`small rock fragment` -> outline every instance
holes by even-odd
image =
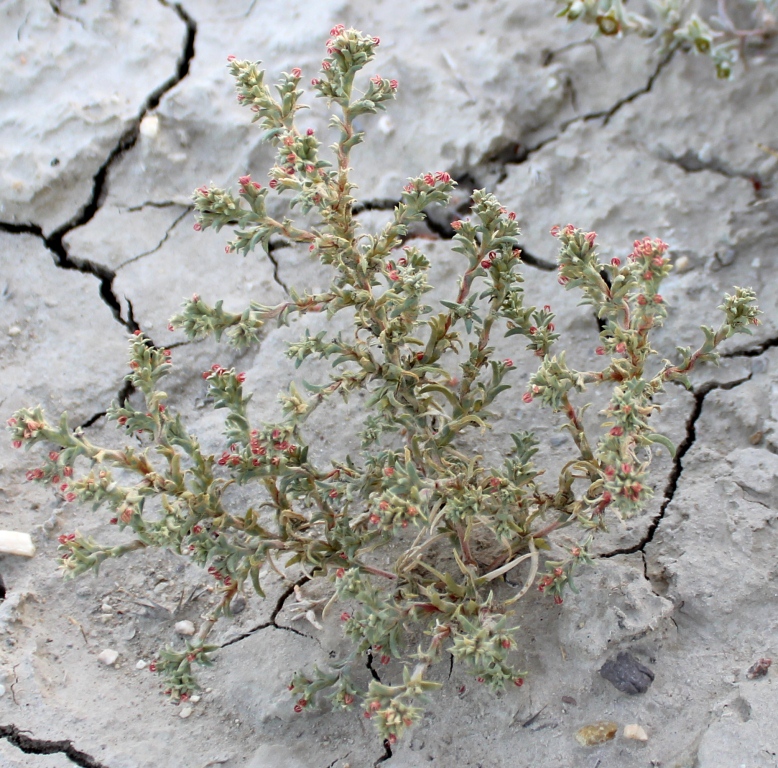
[[[183,636],[191,636],[195,634],[195,626],[191,621],[187,620],[183,620],[176,623],[174,628],[176,633]]]
[[[197,695],[192,695],[190,699],[190,700],[192,703],[196,703],[200,701],[201,700],[201,696]]]
[[[147,666],[147,662],[145,660],[141,659],[136,662],[135,668],[139,670],[143,669]]]
[[[0,697],[2,697],[5,693],[6,689],[4,685],[0,684]]]
[[[690,270],[692,265],[688,256],[682,255],[675,260],[675,265],[676,269],[679,273],[683,273]]]
[[[645,730],[639,724],[629,724],[624,726],[623,734],[625,738],[645,742],[648,740],[648,736]]]
[[[119,653],[113,649],[105,649],[98,655],[97,660],[101,663],[106,666],[113,666],[119,657]]]
[[[577,702],[575,698],[570,696],[562,696],[561,698],[562,702],[569,705],[576,706]]]
[[[8,330],[7,332],[10,337],[15,337],[21,334],[21,328],[18,326],[11,326]]]
[[[183,719],[190,717],[193,712],[193,707],[189,706],[184,706],[179,713],[179,717]]]
[[[618,727],[617,723],[608,721],[602,721],[585,726],[579,729],[575,735],[576,740],[583,746],[593,746],[604,743],[613,739],[618,731]]]
[[[761,658],[748,669],[747,674],[747,679],[754,679],[766,676],[772,663],[772,659],[766,658]]]
[[[647,690],[654,680],[654,675],[653,671],[639,662],[634,656],[626,652],[620,652],[615,659],[609,659],[600,670],[600,675],[613,684],[618,690],[631,695],[643,693]]]
[[[245,610],[247,602],[243,596],[239,595],[233,599],[230,605],[230,608],[233,614],[239,614]]]

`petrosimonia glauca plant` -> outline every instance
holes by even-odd
[[[747,45],[763,44],[778,32],[778,2],[774,0],[740,0],[740,10],[750,9],[753,25],[746,29],[739,29],[730,16],[726,0],[718,0],[717,13],[707,21],[694,12],[695,3],[685,0],[649,0],[644,3],[647,16],[626,8],[626,0],[553,0],[560,8],[557,16],[592,25],[595,29],[595,36],[613,36],[632,35],[653,41],[656,45],[660,56],[668,56],[677,49],[691,51],[710,58],[719,78],[730,79],[738,58],[744,58]]]
[[[338,137],[327,162],[315,133],[295,127],[302,94],[300,69],[282,75],[274,97],[257,64],[229,57],[240,103],[249,109],[278,153],[267,187],[244,175],[237,194],[211,185],[195,190],[196,229],[236,227],[226,251],[243,254],[280,240],[302,244],[332,272],[331,286],[322,293],[290,291],[288,299],[275,307],[254,303],[240,313],[192,297],[170,323],[192,340],[214,335],[239,348],[257,342],[268,324],[282,324],[307,313],[349,313],[353,335],[306,334],[287,349],[297,366],[312,357],[331,361],[334,372],[328,381],[282,391],[283,417],[278,423],[253,423],[244,374],[215,365],[203,374],[215,407],[226,411],[224,452],[209,456],[159,388],[171,365],[169,351],[157,348],[141,332],[130,338],[130,383],[146,400],[139,410],[129,402],[113,404],[107,415],[144,447],[111,449],[94,445],[64,417],[50,425],[40,408],[20,410],[7,422],[16,447],[44,444],[46,460],[29,478],[55,482],[65,499],[108,509],[111,522],[130,535],[126,543],[108,547],[77,533],[60,537],[62,569],[71,577],[98,568],[103,560],[148,547],[167,548],[209,570],[222,601],[184,650],[166,649],[154,663],[174,698],[186,697],[195,686],[191,666],[209,661],[208,632],[238,593],[252,589],[262,597],[262,579],[269,568],[299,582],[301,577],[329,580],[332,592],[325,613],[337,605],[352,651],[328,666],[296,673],[290,684],[297,712],[325,697],[336,707],[359,707],[391,744],[420,716],[428,692],[439,685],[427,679],[427,669],[449,653],[492,689],[522,684],[519,601],[533,588],[561,604],[578,568],[590,561],[589,543],[610,517],[633,515],[651,495],[647,475],[652,445],[674,446],[650,428],[650,416],[666,382],[683,381],[695,363],[716,361],[718,344],[758,323],[753,292],[739,288],[723,299],[719,329],[703,327],[704,341],[698,350],[680,349],[677,362],[652,362],[651,332],[662,324],[667,309],[658,288],[670,269],[664,242],[645,238],[625,260],[599,261],[594,233],[568,226],[551,231],[559,242],[559,283],[581,295],[603,322],[594,371],[572,370],[557,349],[553,312],[524,303],[516,216],[484,190],[473,193],[471,217],[454,222],[453,255],[463,266],[457,292],[434,308],[424,303],[430,263],[419,248],[403,244],[410,224],[423,219],[428,205],[448,203],[455,182],[443,171],[409,180],[388,224],[373,236],[361,233],[355,219],[349,155],[364,137],[354,122],[383,108],[397,91],[397,82],[374,75],[356,88],[355,77],[373,58],[379,39],[336,26],[313,91],[336,109],[331,121]],[[498,397],[512,399],[521,410],[545,406],[570,430],[576,447],[558,477],[540,484],[541,469],[532,464],[538,441],[527,431],[517,432],[502,465],[490,466],[463,446],[463,434],[490,426],[490,408]],[[305,422],[314,410],[357,390],[366,391],[361,452],[323,466],[310,459]],[[512,360],[494,359],[491,339],[498,333],[517,338],[539,364],[524,393],[511,392]],[[596,384],[612,393],[600,430],[587,433],[581,419],[581,393]],[[311,228],[268,214],[267,196],[280,194],[316,223]],[[223,491],[236,482],[256,487],[256,504],[249,509],[233,509]],[[393,664],[379,680],[359,683],[367,653]],[[503,577],[521,572],[521,587],[511,586]]]

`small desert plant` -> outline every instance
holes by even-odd
[[[254,426],[243,374],[215,365],[203,374],[215,407],[226,411],[224,453],[206,455],[194,434],[169,407],[160,385],[171,368],[169,351],[157,348],[140,331],[130,339],[130,383],[146,399],[142,407],[116,402],[107,417],[147,447],[115,450],[94,445],[64,417],[50,426],[40,408],[19,410],[8,423],[16,447],[46,444],[48,459],[28,477],[55,483],[66,499],[109,508],[112,523],[133,534],[128,543],[107,547],[77,533],[60,537],[63,570],[71,577],[98,568],[102,561],[145,547],[168,548],[209,570],[222,601],[185,650],[166,649],[155,663],[175,699],[193,690],[192,664],[209,661],[208,632],[239,592],[251,588],[262,595],[260,576],[268,566],[294,580],[302,574],[331,580],[332,596],[324,612],[337,602],[352,650],[328,668],[296,673],[290,683],[298,712],[322,695],[341,708],[359,704],[390,742],[419,717],[427,691],[437,686],[424,675],[447,652],[493,689],[522,684],[523,672],[514,664],[521,641],[515,607],[533,586],[560,604],[577,568],[590,561],[588,546],[611,512],[624,516],[636,513],[651,495],[647,474],[652,445],[674,446],[648,424],[666,382],[683,382],[695,363],[716,361],[719,343],[759,322],[752,291],[738,288],[722,302],[723,322],[717,330],[703,326],[704,342],[698,350],[679,349],[678,360],[653,365],[650,336],[667,312],[658,287],[671,268],[661,240],[638,240],[628,258],[599,261],[594,233],[568,226],[551,231],[559,241],[559,283],[581,293],[602,323],[595,371],[574,371],[555,349],[554,313],[524,303],[515,215],[483,190],[472,194],[472,217],[454,222],[453,257],[464,265],[457,293],[434,309],[424,303],[430,261],[402,239],[428,206],[448,203],[455,182],[443,171],[410,179],[387,225],[375,235],[360,234],[350,176],[350,153],[364,139],[354,121],[381,109],[397,90],[397,82],[375,75],[357,92],[354,76],[373,59],[378,39],[338,25],[332,30],[320,76],[311,82],[318,96],[337,106],[333,165],[323,159],[315,132],[296,128],[301,71],[282,75],[274,98],[257,64],[229,58],[241,105],[248,107],[279,154],[266,188],[244,175],[237,194],[212,186],[196,189],[197,228],[237,227],[226,251],[244,253],[279,240],[304,244],[333,274],[324,293],[294,292],[277,307],[254,303],[238,314],[194,296],[170,322],[192,340],[214,335],[239,348],[258,341],[267,323],[287,324],[298,315],[349,313],[353,334],[307,333],[287,349],[297,366],[312,357],[331,361],[334,371],[329,381],[282,391],[283,419]],[[516,432],[502,466],[491,466],[463,445],[462,434],[490,427],[495,398],[506,397],[516,368],[510,359],[495,359],[491,338],[498,332],[522,338],[537,363],[519,407],[547,406],[565,424],[576,446],[557,478],[541,485],[543,470],[532,463],[538,442],[529,431]],[[309,457],[305,422],[314,410],[360,389],[366,393],[361,452],[321,467]],[[597,435],[587,434],[575,398],[591,384],[609,388],[612,397]],[[350,672],[367,653],[398,662],[403,674],[361,687]],[[265,205],[270,191],[285,196],[315,223],[313,227],[270,216]],[[234,483],[256,486],[256,505],[244,510],[231,507],[224,491]],[[503,577],[523,566],[523,586],[513,589]],[[580,532],[575,541],[554,532]]]
[[[710,57],[719,78],[730,79],[736,60],[743,57],[747,44],[763,42],[778,31],[776,20],[776,0],[745,0],[741,4],[750,8],[754,27],[739,30],[728,12],[726,0],[718,0],[717,14],[706,21],[693,11],[693,3],[688,0],[649,0],[644,5],[649,6],[647,16],[625,8],[626,0],[553,0],[561,8],[558,15],[572,21],[579,21],[596,26],[595,35],[613,36],[622,35],[634,35],[655,41],[660,56],[666,56],[676,49],[690,50]]]

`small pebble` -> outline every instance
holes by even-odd
[[[195,634],[195,626],[191,621],[187,620],[183,620],[175,623],[175,632],[180,635],[185,636],[191,636]]]
[[[691,266],[691,262],[688,256],[683,255],[675,259],[674,265],[678,272],[682,273],[688,270]]]
[[[140,670],[144,669],[147,665],[147,664],[146,660],[141,659],[136,662],[135,668],[139,670]]]
[[[574,706],[578,705],[577,704],[577,702],[575,698],[570,696],[562,696],[561,700],[566,704]]]
[[[21,328],[18,326],[11,326],[8,330],[7,334],[11,337],[15,337],[21,334]]]
[[[0,684],[0,697],[2,697],[5,693],[6,689],[4,685]]]
[[[768,658],[761,658],[748,669],[747,674],[748,679],[754,679],[766,676],[772,663],[772,660]]]
[[[645,742],[648,740],[648,736],[645,730],[639,724],[629,724],[624,726],[623,734],[625,738]]]
[[[580,728],[575,735],[576,740],[583,746],[593,746],[604,743],[613,739],[618,731],[618,725],[614,722],[604,721],[599,722]]]
[[[240,595],[233,599],[230,605],[231,610],[233,614],[239,614],[245,610],[247,602],[245,598]]]
[[[618,690],[631,695],[642,694],[649,688],[655,678],[652,670],[641,663],[628,652],[620,652],[616,657],[608,660],[600,670],[600,675],[613,684]]]
[[[197,703],[201,700],[201,696],[199,695],[194,695],[190,697],[190,701],[193,703]]]
[[[179,717],[183,719],[190,717],[193,712],[193,707],[189,706],[184,706],[179,713]]]
[[[117,660],[119,656],[118,652],[112,649],[105,649],[99,654],[97,658],[99,662],[106,666],[113,666]]]

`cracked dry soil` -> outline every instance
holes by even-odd
[[[612,525],[598,543],[597,567],[580,575],[581,594],[558,608],[533,595],[520,609],[526,686],[494,698],[453,663],[433,672],[444,685],[419,727],[400,745],[381,744],[370,726],[353,713],[293,712],[285,688],[293,668],[324,663],[342,645],[336,625],[317,630],[300,617],[322,587],[301,577],[295,587],[269,574],[265,602],[250,599],[216,629],[218,664],[200,676],[205,690],[188,715],[167,703],[143,665],[164,642],[180,642],[172,627],[183,618],[198,624],[212,600],[204,574],[169,553],[146,553],[105,565],[100,576],[63,584],[54,564],[57,534],[76,529],[106,540],[114,533],[104,520],[24,481],[27,461],[0,442],[0,528],[31,531],[39,548],[33,560],[0,559],[5,595],[0,612],[0,765],[19,766],[298,768],[448,765],[494,768],[574,766],[705,768],[778,766],[778,692],[773,673],[752,681],[744,674],[754,660],[778,653],[778,448],[772,392],[776,391],[778,212],[775,184],[777,139],[772,98],[778,84],[776,44],[750,52],[749,67],[730,84],[716,81],[707,62],[681,53],[658,61],[631,41],[584,42],[585,30],[558,23],[545,0],[479,0],[399,6],[385,1],[248,2],[141,0],[125,2],[11,0],[0,5],[0,176],[0,401],[4,415],[38,401],[51,413],[65,409],[98,443],[118,440],[103,418],[110,401],[134,396],[124,381],[126,333],[139,328],[175,353],[169,400],[215,451],[222,440],[197,373],[215,360],[247,370],[257,420],[274,413],[276,384],[295,375],[281,352],[298,328],[269,331],[259,348],[240,355],[209,343],[189,344],[165,329],[182,296],[197,291],[232,308],[280,299],[289,288],[317,284],[326,274],[295,248],[276,242],[270,260],[224,257],[221,235],[195,235],[189,226],[189,190],[209,180],[228,185],[247,170],[259,177],[272,158],[234,100],[223,62],[228,53],[263,61],[270,73],[297,66],[314,73],[329,27],[341,21],[380,35],[383,41],[374,70],[400,78],[400,95],[354,156],[365,226],[384,220],[405,178],[425,170],[449,170],[467,190],[486,185],[519,215],[524,235],[526,289],[536,304],[551,303],[574,365],[586,366],[596,345],[597,323],[556,284],[551,225],[568,222],[598,231],[605,258],[627,251],[636,237],[658,236],[670,243],[676,267],[663,291],[672,313],[657,343],[661,355],[697,341],[699,323],[713,323],[721,294],[734,284],[756,287],[765,315],[755,338],[728,346],[720,368],[697,371],[692,392],[671,388],[656,419],[678,446],[676,457],[656,456],[654,501],[640,517]],[[569,448],[552,417],[507,398],[496,432],[535,428],[550,467],[563,463]],[[597,673],[619,650],[631,653],[655,672],[654,684],[637,697],[620,693]],[[449,222],[439,214],[417,233],[434,261],[433,285],[454,285],[458,268],[448,250]],[[642,724],[650,736],[645,744],[621,738],[588,750],[573,739],[577,727],[600,720]],[[343,406],[312,424],[312,443],[322,456],[351,446],[341,426],[359,415]],[[396,671],[367,659],[364,674],[390,680]],[[120,652],[115,667],[99,665],[97,655],[107,647]],[[325,132],[323,114],[312,111],[309,124]],[[519,366],[520,383],[532,367],[526,358]]]

